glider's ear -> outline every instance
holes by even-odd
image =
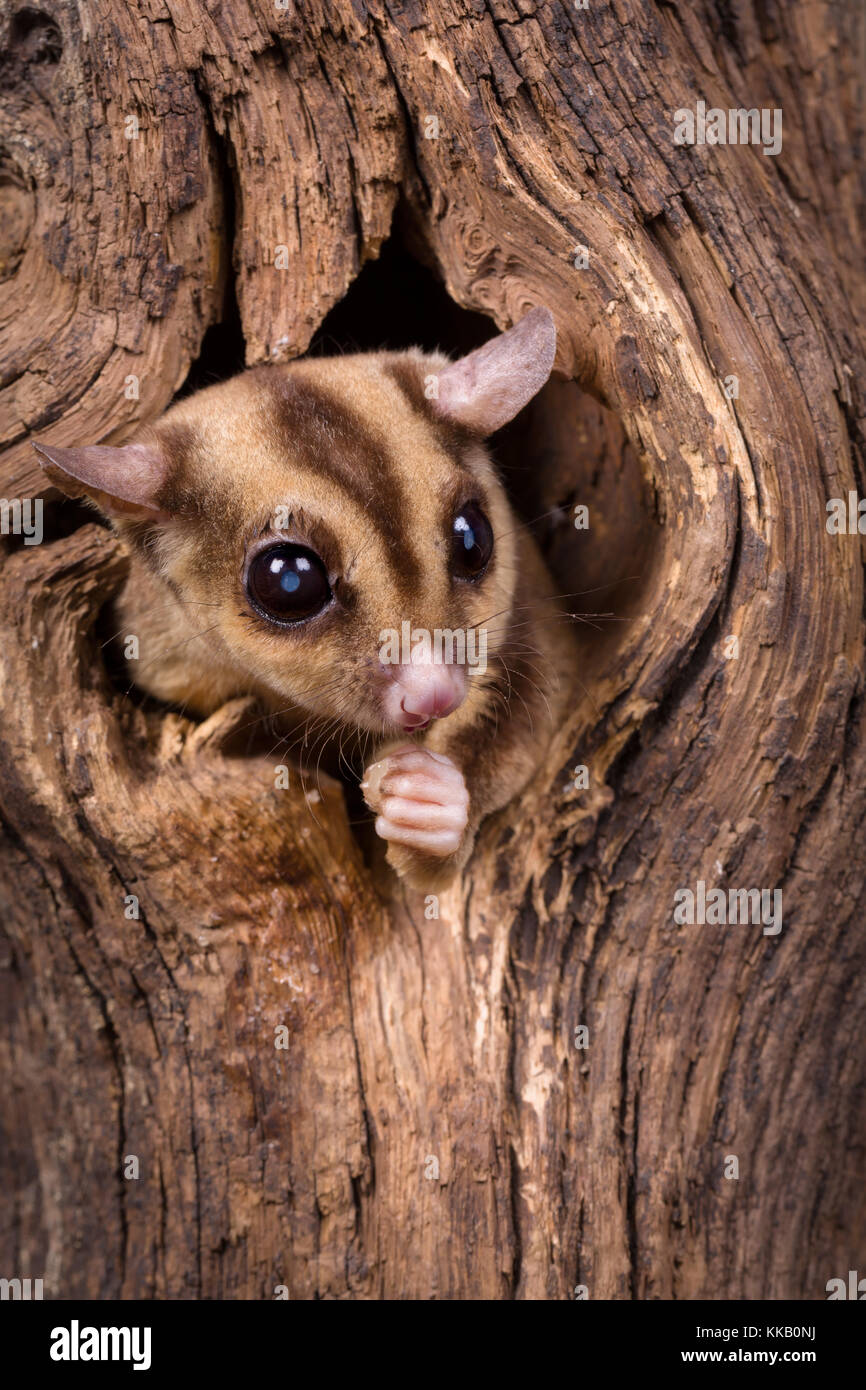
[[[104,513],[113,518],[135,521],[165,521],[170,517],[159,504],[158,498],[168,476],[168,465],[158,443],[135,443],[119,447],[95,446],[66,448],[33,442],[40,464],[52,483],[70,497],[89,497]]]
[[[545,384],[553,367],[556,347],[556,331],[554,319],[549,310],[540,306],[533,309],[515,326],[441,371],[438,377],[438,397],[433,403],[438,414],[483,436],[491,434],[512,419]]]

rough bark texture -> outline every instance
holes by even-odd
[[[537,784],[484,829],[472,864],[435,919],[370,877],[337,786],[326,782],[312,820],[301,790],[275,791],[272,759],[233,746],[248,711],[232,706],[205,726],[124,700],[103,670],[97,617],[122,580],[125,559],[104,529],[85,525],[38,547],[8,546],[0,576],[4,1072],[1,1273],[45,1278],[45,1296],[268,1297],[285,1284],[293,1297],[565,1298],[583,1284],[592,1298],[813,1297],[864,1259],[864,882],[863,539],[826,534],[825,500],[863,487],[862,8],[854,3],[626,3],[311,0],[282,10],[266,0],[39,0],[38,8],[5,2],[0,23],[0,275],[3,496],[42,494],[28,439],[119,442],[170,402],[234,281],[249,363],[298,354],[388,236],[397,204],[453,300],[505,326],[542,301],[558,318],[559,370],[526,436],[538,509],[589,502],[590,532],[553,528],[546,540],[558,568],[597,585],[640,574],[629,600],[586,602],[628,620],[584,629],[584,690]],[[784,148],[674,146],[672,112],[696,104],[783,108]],[[673,926],[674,892],[697,884],[783,890],[784,926]],[[590,790],[572,788],[574,764],[589,766]],[[140,898],[140,920],[123,916],[128,894]],[[124,1179],[124,1156],[135,1154],[141,1177]]]

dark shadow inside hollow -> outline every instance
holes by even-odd
[[[618,417],[572,381],[554,377],[528,406],[492,443],[513,507],[530,527],[561,593],[565,610],[575,616],[583,642],[603,663],[620,641],[616,628],[635,618],[649,589],[653,569],[662,553],[661,535],[652,493]]]
[[[310,354],[316,356],[380,350],[400,350],[416,346],[428,351],[439,349],[455,357],[467,353],[496,334],[496,325],[482,314],[462,309],[450,296],[434,272],[411,254],[397,233],[385,243],[378,258],[366,264],[341,301],[329,312],[311,342]]]

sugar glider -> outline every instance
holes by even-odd
[[[556,608],[553,587],[532,537],[513,514],[484,442],[540,391],[553,366],[556,338],[552,315],[538,306],[513,327],[456,362],[412,348],[256,367],[181,400],[124,446],[59,447],[42,441],[34,446],[48,478],[67,495],[88,498],[112,521],[132,555],[129,579],[118,601],[122,631],[139,635],[142,661],[130,663],[130,679],[152,695],[206,717],[232,696],[252,693],[278,718],[313,717],[356,750],[361,785],[392,868],[418,889],[443,887],[468,860],[481,819],[507,804],[536,772],[573,693],[574,637]]]

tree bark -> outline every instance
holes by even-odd
[[[120,442],[171,401],[234,286],[249,364],[297,356],[388,238],[396,208],[455,303],[506,327],[537,302],[551,306],[559,331],[558,373],[517,435],[515,492],[548,518],[544,546],[569,589],[612,587],[582,604],[622,620],[581,625],[583,687],[539,777],[518,802],[485,824],[473,860],[434,918],[364,862],[339,785],[322,779],[321,799],[274,788],[273,757],[240,748],[251,710],[238,701],[203,725],[123,697],[101,659],[106,607],[124,579],[125,556],[104,528],[49,517],[52,539],[32,548],[5,538],[0,602],[4,1012],[3,1273],[44,1278],[46,1297],[273,1298],[475,1298],[824,1298],[827,1280],[862,1265],[865,1239],[864,878],[863,539],[826,532],[826,499],[863,491],[862,7],[753,4],[437,0],[435,4],[315,0],[281,9],[265,0],[47,0],[12,2],[0,22],[1,377],[4,497],[46,497],[28,441]],[[783,109],[784,147],[675,145],[673,111],[706,106]],[[675,893],[710,887],[782,890],[784,926],[675,924]],[[569,509],[589,505],[589,531],[574,532]]]

